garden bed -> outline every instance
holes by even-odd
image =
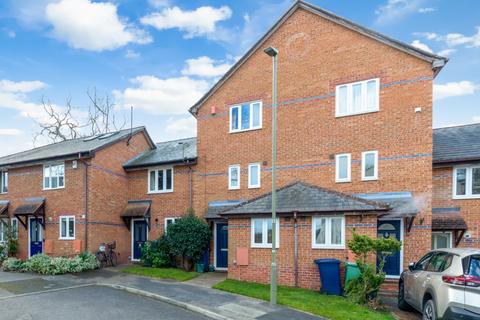
[[[283,305],[331,319],[347,320],[350,319],[392,320],[396,318],[389,313],[376,312],[366,307],[354,304],[342,297],[326,295],[313,291],[305,289],[282,286],[278,286],[277,303]],[[268,285],[228,279],[218,284],[212,288],[268,301],[270,297],[270,286]]]

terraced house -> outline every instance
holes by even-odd
[[[269,280],[272,223],[271,218],[271,187],[272,81],[271,58],[262,51],[270,45],[278,49],[278,204],[278,270],[280,284],[318,288],[318,273],[313,262],[317,258],[349,259],[347,245],[353,230],[374,237],[395,237],[404,242],[401,252],[389,258],[385,267],[388,277],[395,279],[409,263],[416,260],[432,247],[459,246],[478,246],[479,241],[480,156],[475,148],[480,140],[480,125],[432,130],[432,82],[448,59],[417,49],[299,0],[281,18],[189,111],[197,120],[197,138],[158,143],[153,143],[144,127],[55,144],[0,158],[1,182],[0,213],[16,226],[20,243],[20,257],[26,257],[42,251],[54,255],[67,255],[84,250],[96,251],[101,242],[117,241],[121,261],[139,260],[142,243],[161,235],[169,223],[173,223],[190,208],[209,222],[212,228],[211,262],[217,270],[228,270],[229,278],[261,282]]]

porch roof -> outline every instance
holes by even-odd
[[[377,202],[381,203],[388,206],[391,209],[382,216],[384,218],[403,218],[412,217],[416,216],[419,211],[415,203],[415,200],[411,192],[381,192],[379,193],[358,194],[354,195],[360,198]]]
[[[16,216],[21,216],[38,215],[40,212],[44,207],[45,202],[45,198],[41,197],[42,198],[29,198],[25,199],[23,203],[15,209],[14,214]]]
[[[120,216],[123,217],[128,217],[132,218],[139,217],[148,217],[150,214],[151,201],[149,200],[130,200],[125,207],[122,212]]]
[[[8,216],[8,211],[9,201],[7,201],[3,200],[5,201],[0,201],[0,217]]]
[[[293,212],[304,213],[329,212],[362,213],[368,212],[377,214],[380,212],[385,212],[390,209],[388,205],[373,201],[327,189],[298,181],[277,190],[277,213],[289,213]],[[241,203],[220,213],[221,216],[242,215],[270,213],[271,209],[272,194],[271,192],[261,196]]]
[[[436,214],[432,216],[432,230],[436,231],[457,230],[467,230],[467,224],[463,218],[458,214]]]

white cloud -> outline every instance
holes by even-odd
[[[379,6],[375,12],[377,15],[376,24],[385,24],[394,23],[399,20],[410,14],[418,12],[422,3],[426,1],[423,0],[388,0],[386,4]]]
[[[425,38],[428,40],[434,40],[440,36],[436,33],[432,32],[416,32],[412,34],[415,36],[417,36]]]
[[[14,136],[21,135],[23,132],[21,130],[12,128],[9,129],[7,128],[3,129],[0,129],[0,136]]]
[[[433,53],[433,50],[427,45],[423,43],[418,40],[414,40],[411,44],[413,46],[424,51],[431,53]]]
[[[129,24],[117,14],[117,6],[109,2],[93,2],[90,0],[62,0],[59,2],[47,4],[45,11],[46,19],[53,27],[52,33],[55,38],[66,42],[73,48],[95,51],[112,50],[124,46],[129,43],[135,43],[144,44],[149,43],[153,40],[145,32]]]
[[[181,77],[163,79],[148,75],[143,75],[130,80],[134,87],[127,88],[123,91],[115,90],[113,94],[117,102],[122,106],[126,108],[133,106],[137,109],[143,110],[151,114],[158,115],[178,115],[183,114],[208,90],[210,83],[204,80],[195,80],[185,76]]]
[[[436,8],[430,7],[425,7],[423,8],[419,8],[418,11],[420,13],[430,13],[436,11]]]
[[[476,123],[480,122],[480,116],[475,116],[471,119]]]
[[[141,18],[141,23],[151,26],[159,30],[177,28],[185,33],[184,38],[191,38],[215,33],[218,22],[229,19],[233,13],[228,6],[223,6],[219,8],[215,8],[208,6],[203,6],[191,11],[183,10],[178,7],[166,8],[159,12],[150,14]]]
[[[197,131],[196,120],[193,116],[189,116],[185,118],[176,119],[170,118],[164,132],[168,135],[167,139],[176,139],[196,136]]]
[[[216,77],[221,76],[231,68],[232,64],[228,63],[229,62],[216,61],[206,56],[202,56],[195,59],[190,59],[186,60],[186,67],[182,70],[182,74],[191,76],[210,77]]]
[[[160,8],[165,7],[170,5],[170,1],[168,0],[148,0],[149,5],[156,8]]]
[[[460,33],[450,33],[442,37],[441,36],[441,40],[445,41],[447,45],[452,47],[462,45],[464,45],[468,47],[480,47],[480,27],[476,27],[477,31],[474,35],[470,36],[466,36]]]
[[[480,87],[469,81],[461,81],[459,82],[451,82],[444,84],[434,84],[433,89],[433,96],[434,100],[439,100],[447,98],[467,95],[474,94],[476,90]]]
[[[8,92],[21,93],[25,93],[41,89],[47,87],[47,86],[48,85],[43,82],[39,81],[22,81],[16,82],[3,79],[5,80],[0,80],[0,92]]]
[[[440,56],[446,57],[449,56],[457,51],[456,49],[446,49],[439,51],[437,54]]]
[[[140,53],[135,51],[136,50],[129,49],[127,50],[126,50],[125,54],[125,58],[132,59],[136,59],[140,57]]]

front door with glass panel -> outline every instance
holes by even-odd
[[[147,240],[148,227],[147,223],[143,220],[133,220],[132,225],[133,223],[132,233],[133,231],[132,242],[133,250],[132,256],[132,260],[140,260],[141,258],[141,251],[143,246]]]
[[[401,237],[401,224],[400,220],[379,220],[377,226],[377,236],[385,238],[395,238],[400,241]],[[400,252],[390,255],[386,258],[383,270],[387,275],[392,276],[399,276],[401,270],[400,263],[401,261],[400,256]],[[377,255],[377,265],[379,265],[381,261],[381,256],[388,253],[382,253],[378,252]]]
[[[228,267],[228,223],[217,223],[216,226],[216,253],[215,251],[216,257],[216,268],[224,269]]]
[[[29,243],[29,253],[30,257],[37,254],[41,254],[42,253],[43,245],[43,231],[41,223],[41,218],[35,219],[37,218],[30,218],[29,223],[29,236],[30,240]]]

